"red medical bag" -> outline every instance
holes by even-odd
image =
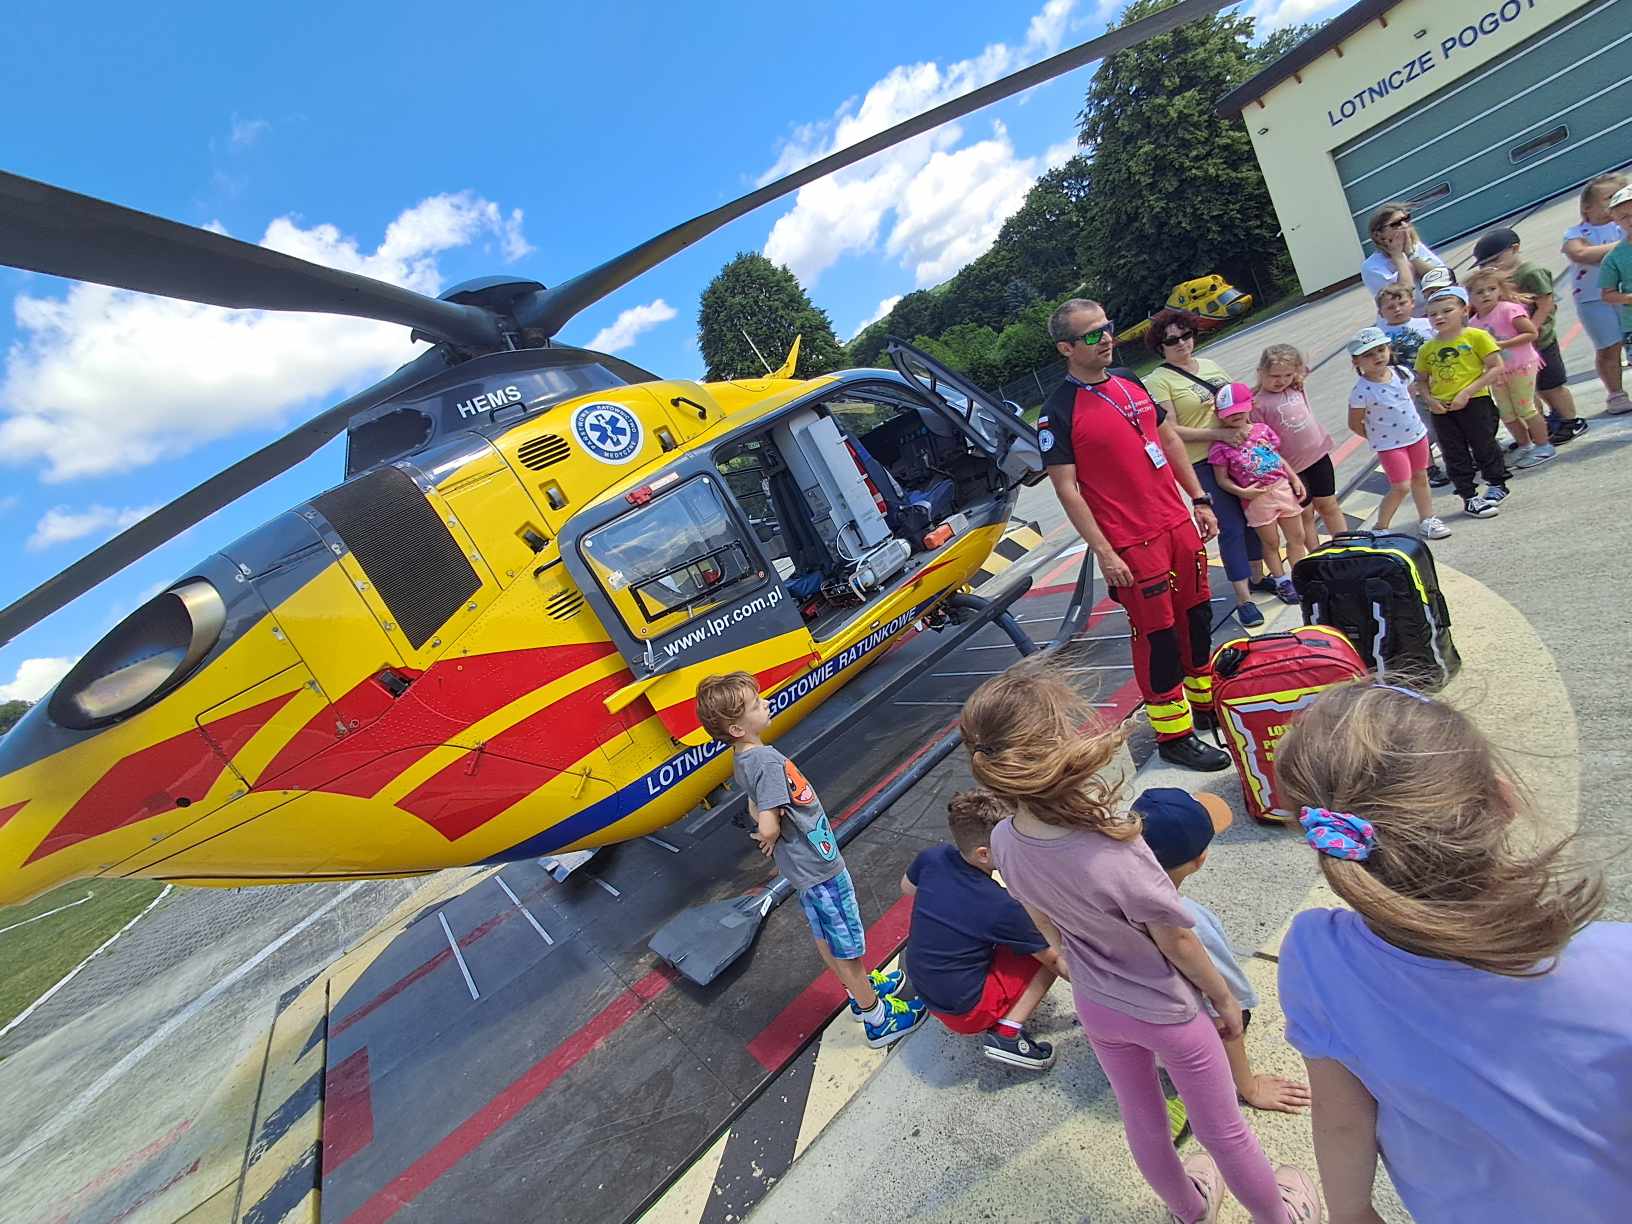
[[[1223,743],[1231,755],[1241,783],[1248,814],[1261,821],[1286,822],[1296,817],[1279,796],[1275,775],[1276,748],[1296,714],[1325,689],[1367,673],[1367,668],[1351,644],[1338,630],[1314,624],[1287,632],[1235,639],[1220,646],[1212,658],[1214,709]]]

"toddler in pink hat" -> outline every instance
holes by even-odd
[[[1279,436],[1267,425],[1255,421],[1241,443],[1213,442],[1207,455],[1220,488],[1240,499],[1247,524],[1255,529],[1263,546],[1264,560],[1275,581],[1279,598],[1290,604],[1300,602],[1287,569],[1308,552],[1302,513],[1304,490],[1298,477],[1278,452]],[[1252,409],[1252,392],[1244,383],[1231,383],[1217,394],[1214,407],[1224,423],[1240,423]],[[1285,540],[1285,562],[1281,555],[1281,540]]]

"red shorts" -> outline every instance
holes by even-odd
[[[1043,967],[1033,956],[1016,952],[1006,946],[997,945],[980,999],[972,1009],[962,1014],[950,1015],[937,1012],[932,1013],[951,1031],[965,1036],[985,1033],[1006,1015]]]

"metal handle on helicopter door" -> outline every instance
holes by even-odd
[[[676,396],[671,399],[671,406],[678,407],[684,404],[695,409],[700,420],[707,420],[707,411],[705,407],[695,401],[683,396]]]

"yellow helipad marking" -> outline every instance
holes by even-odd
[[[715,1178],[730,1134],[728,1130],[723,1132],[702,1157],[692,1164],[658,1201],[638,1218],[638,1224],[698,1224],[712,1198]]]
[[[884,1062],[888,1054],[888,1049],[874,1049],[867,1044],[863,1027],[852,1018],[846,1007],[825,1031],[819,1047],[794,1153],[795,1160],[850,1100],[860,1092]],[[896,958],[882,968],[893,971],[900,961]],[[938,1023],[932,1019],[927,1024]]]

